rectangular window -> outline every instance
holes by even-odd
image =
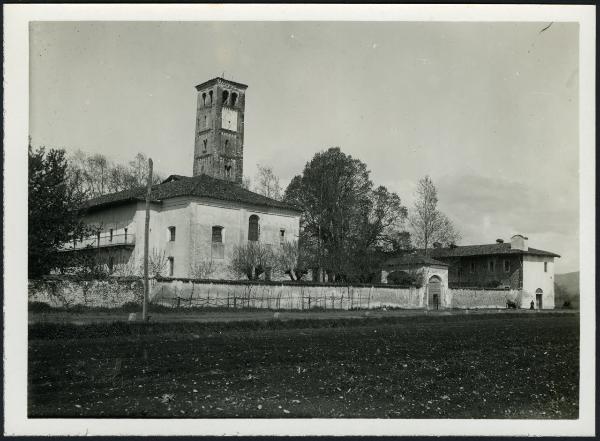
[[[490,272],[494,272],[494,262],[493,260],[489,260],[488,263],[488,271]]]
[[[217,226],[213,226],[212,229],[212,242],[215,243],[221,243],[223,242],[222,233],[223,227]]]
[[[475,262],[471,262],[470,267],[470,272],[473,273],[475,272]]]
[[[214,259],[223,259],[224,257],[223,231],[223,227],[219,226],[212,226],[212,245],[211,250],[212,252],[211,257]]]
[[[168,226],[169,236],[169,241],[175,241],[176,233],[176,227],[174,226],[170,226],[169,228]]]
[[[173,277],[174,273],[174,257],[168,257],[169,269],[169,277]]]
[[[544,262],[544,272],[547,272],[547,262]]]
[[[504,271],[508,273],[509,271],[510,273],[510,261],[508,260],[504,260]]]
[[[110,229],[109,232],[109,242],[112,242],[113,240],[113,229]]]

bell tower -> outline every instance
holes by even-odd
[[[193,176],[205,175],[241,184],[243,175],[243,152],[245,95],[246,85],[218,77],[195,86],[198,93],[197,100],[197,112],[193,170]]]

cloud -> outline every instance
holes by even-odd
[[[534,186],[521,182],[510,181],[501,177],[489,177],[471,174],[462,176],[446,176],[435,182],[439,195],[439,206],[457,225],[463,236],[462,244],[493,243],[498,237],[508,241],[513,234],[521,233],[529,237],[529,246],[555,252],[563,256],[557,263],[557,271],[578,270],[579,230],[579,212],[578,197],[566,197],[565,192],[559,193],[544,185]]]

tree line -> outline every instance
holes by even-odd
[[[254,180],[245,177],[241,186],[266,196],[292,204],[302,210],[298,243],[290,243],[273,253],[258,242],[237,246],[229,265],[238,273],[254,280],[275,267],[293,280],[301,280],[311,271],[318,282],[370,282],[377,279],[383,261],[390,256],[418,248],[426,254],[436,241],[448,245],[460,241],[460,234],[447,216],[438,209],[437,190],[430,177],[426,176],[419,181],[412,207],[407,208],[396,193],[372,182],[367,165],[360,160],[342,152],[337,146],[318,153],[306,164],[301,174],[294,176],[284,192],[277,176],[269,165],[259,165]],[[39,148],[35,149],[29,145],[29,277],[46,274],[51,270],[68,264],[57,251],[61,245],[90,233],[89,228],[82,221],[80,207],[88,199],[110,193],[145,186],[148,173],[148,159],[143,153],[139,153],[125,165],[115,163],[102,154],[87,154],[78,150],[69,157],[64,150]],[[158,184],[163,178],[160,172],[153,174],[153,181]]]

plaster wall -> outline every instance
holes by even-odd
[[[523,260],[523,294],[521,308],[529,308],[531,300],[535,302],[535,295],[538,288],[543,290],[542,305],[542,309],[552,309],[555,307],[554,292],[554,257],[524,255]],[[544,262],[547,262],[547,272],[544,271]]]

